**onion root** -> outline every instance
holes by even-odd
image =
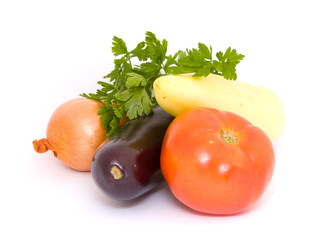
[[[49,141],[45,138],[38,140],[34,140],[33,143],[34,150],[38,153],[44,153],[51,149]]]

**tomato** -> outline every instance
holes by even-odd
[[[236,114],[208,108],[195,108],[179,114],[168,128],[164,138],[161,154],[161,170],[172,192],[178,200],[187,206],[197,211],[210,214],[221,214],[225,215],[238,213],[248,208],[260,198],[272,178],[275,162],[274,150],[271,142],[267,135],[259,128],[254,126],[250,122]]]

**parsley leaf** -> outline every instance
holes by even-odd
[[[141,75],[134,72],[131,72],[127,74],[128,76],[126,81],[125,86],[129,88],[133,87],[146,86],[147,82],[147,80]]]
[[[103,102],[105,106],[99,109],[98,113],[101,117],[102,123],[106,131],[106,136],[109,136],[118,130],[118,123],[125,113],[130,120],[140,117],[144,114],[148,115],[157,104],[153,92],[153,84],[154,80],[163,75],[172,74],[193,73],[195,77],[206,76],[212,73],[222,75],[227,79],[236,80],[237,76],[236,71],[236,66],[245,56],[241,54],[238,54],[236,50],[229,47],[225,52],[216,52],[217,59],[213,60],[212,47],[201,43],[198,44],[198,48],[186,49],[185,51],[181,50],[172,55],[167,55],[168,43],[164,38],[161,42],[154,33],[147,31],[145,36],[145,40],[138,43],[134,49],[129,51],[125,42],[121,38],[114,36],[112,44],[112,52],[115,57],[114,62],[114,69],[103,78],[110,79],[106,82],[101,80],[97,83],[102,87],[95,92],[97,93],[81,94],[82,98],[83,97]],[[140,65],[131,64],[133,60],[139,61]]]
[[[115,36],[113,38],[113,44],[112,42],[113,48],[112,46],[112,51],[114,55],[114,56],[123,55],[121,54],[126,54],[128,52],[127,49],[125,42],[120,38],[119,38]]]
[[[236,68],[237,64],[244,58],[244,55],[238,54],[236,50],[229,47],[224,54],[221,52],[217,52],[216,56],[218,60],[212,60],[212,46],[208,47],[202,43],[198,43],[198,49],[194,48],[190,50],[188,48],[185,52],[181,51],[178,52],[178,56],[177,65],[170,68],[170,72],[174,74],[187,73],[194,73],[194,77],[206,76],[212,73],[222,75],[227,79],[232,80],[237,80]]]
[[[138,87],[134,88],[130,88],[118,93],[114,95],[116,99],[124,103],[124,106],[126,110],[128,118],[131,120],[136,118],[144,113],[148,115],[151,111],[152,109],[152,105],[151,98],[144,87]]]
[[[218,52],[216,55],[218,61],[214,61],[213,64],[214,68],[219,72],[221,72],[223,76],[227,79],[237,79],[236,69],[236,65],[244,58],[244,55],[240,54],[238,54],[236,50],[229,47],[224,54],[222,52]]]

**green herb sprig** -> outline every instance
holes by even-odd
[[[164,75],[173,74],[192,73],[196,77],[207,76],[212,73],[224,76],[228,80],[237,80],[236,68],[237,64],[244,58],[244,55],[238,54],[236,50],[229,47],[225,52],[216,52],[216,59],[213,61],[212,46],[207,47],[204,43],[198,43],[198,49],[192,48],[191,50],[187,49],[185,51],[179,50],[173,55],[167,55],[168,42],[164,39],[161,41],[157,39],[154,33],[147,31],[145,37],[145,41],[140,42],[133,50],[129,51],[126,44],[123,39],[113,36],[112,51],[116,57],[114,61],[114,69],[103,78],[110,81],[97,81],[101,88],[94,93],[84,93],[80,96],[90,99],[102,101],[105,106],[100,108],[98,113],[101,117],[103,126],[106,130],[106,136],[113,134],[118,128],[118,124],[121,118],[125,115],[131,120],[135,119],[144,114],[148,115],[154,106],[158,105],[153,94],[153,82],[159,77]],[[139,65],[132,63],[132,61],[139,61]]]

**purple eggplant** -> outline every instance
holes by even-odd
[[[119,200],[130,200],[138,198],[156,187],[164,181],[160,167],[160,155],[163,138],[168,127],[174,117],[164,111],[161,107],[158,106],[153,108],[152,112],[148,115],[144,115],[136,119],[131,121],[121,128],[118,132],[111,136],[109,140],[98,149],[93,159],[91,170],[92,177],[97,185],[105,194],[111,198]]]

